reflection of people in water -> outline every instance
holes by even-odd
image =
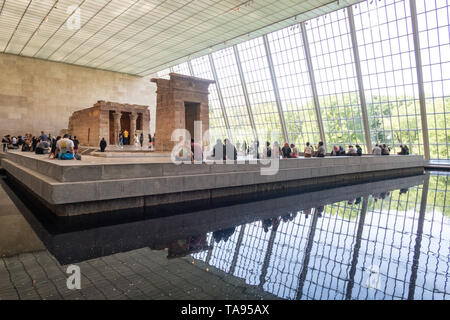
[[[304,215],[305,213],[305,218],[308,219],[310,214],[312,214],[312,208],[304,210],[303,211]]]
[[[216,243],[218,243],[222,240],[225,242],[227,242],[229,238],[233,235],[235,231],[235,227],[233,227],[229,228],[215,231],[213,233],[213,237]]]
[[[316,208],[316,212],[318,216],[318,217],[322,217],[322,213],[324,212],[324,206],[320,206]]]
[[[402,188],[404,189],[400,189],[400,194],[403,194],[408,192],[409,188]]]
[[[356,205],[360,203],[361,203],[362,199],[362,197],[360,197],[356,199],[354,203]]]
[[[268,232],[269,231],[269,227],[272,227],[272,231],[276,231],[280,223],[281,219],[280,217],[273,217],[275,218],[270,218],[262,220],[262,226],[264,230],[264,232]]]
[[[162,250],[168,247],[168,254],[167,258],[173,258],[186,256],[186,255],[202,251],[207,250],[211,248],[208,244],[206,234],[202,234],[204,235],[191,236],[185,239],[176,240],[169,243],[154,244],[149,247],[153,250]]]
[[[264,230],[265,233],[266,231],[266,234],[269,230],[270,225],[271,227],[271,219],[266,219],[262,221],[262,226]]]

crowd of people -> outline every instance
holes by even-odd
[[[276,158],[280,159],[306,157],[304,158],[334,156],[363,156],[363,149],[359,144],[349,145],[347,149],[341,145],[339,146],[334,145],[329,154],[321,140],[316,146],[308,142],[306,143],[302,154],[294,143],[286,143],[281,147],[278,142],[274,142],[272,146],[268,140],[261,151],[259,141],[256,141],[250,144],[237,142],[235,147],[229,139],[224,140],[218,139],[212,148],[212,154],[205,156],[209,160],[237,160],[238,154],[245,159],[250,156],[254,159],[267,159]],[[191,140],[191,145],[186,144],[178,153],[177,160],[188,161],[202,161],[205,159],[202,145]],[[373,155],[390,155],[391,149],[385,144],[376,144],[371,153]],[[405,145],[400,146],[401,151],[396,154],[400,155],[409,155],[409,148]]]
[[[228,139],[218,139],[212,149],[212,153],[205,158],[211,160],[237,160],[239,153],[245,158],[249,156],[256,159],[295,158],[302,157],[309,158],[313,157],[338,156],[361,156],[363,151],[360,145],[349,145],[347,150],[342,145],[338,146],[334,146],[328,154],[323,142],[321,141],[315,146],[307,141],[302,154],[294,143],[286,143],[281,147],[278,142],[271,143],[267,141],[261,151],[259,141],[255,141],[250,144],[237,142],[236,146]],[[78,154],[79,142],[76,136],[72,137],[68,134],[61,136],[54,137],[43,132],[37,137],[27,133],[23,136],[13,136],[7,135],[3,137],[2,142],[3,149],[20,149],[23,151],[35,152],[37,154],[48,154],[49,158],[60,159],[67,159],[82,158]],[[190,146],[187,143],[178,153],[177,160],[188,161],[202,161],[205,159],[203,146],[191,139]],[[373,155],[390,155],[391,149],[385,144],[376,144],[371,153]],[[126,130],[121,130],[119,137],[119,146],[130,144],[129,132]],[[137,149],[140,143],[141,149],[144,142],[144,136],[142,132],[139,136],[135,133],[134,142]],[[408,146],[401,144],[399,155],[409,155],[410,153]],[[155,135],[148,134],[149,148],[155,149]],[[102,138],[100,142],[100,151],[104,152],[107,146],[106,138]]]
[[[131,145],[130,134],[127,129],[122,129],[119,134],[119,139],[118,143],[121,148],[125,145]],[[136,132],[133,139],[134,143],[136,150],[140,144],[141,149],[143,148],[143,144],[145,139],[143,133],[141,132],[139,136]],[[149,132],[148,137],[149,147],[150,149],[154,149],[155,143],[155,135],[152,136]],[[107,141],[102,138],[102,141]],[[102,153],[105,150],[103,149]],[[102,148],[101,146],[100,144],[100,148]]]
[[[27,133],[23,136],[15,136],[5,135],[2,139],[3,152],[6,149],[13,149],[20,150],[24,152],[33,152],[36,154],[47,154],[49,159],[57,159],[64,160],[81,159],[81,157],[78,153],[79,147],[79,141],[76,136],[72,137],[68,134],[64,134],[62,137],[60,136],[55,137],[50,134],[47,134],[43,130],[39,136],[37,136]]]

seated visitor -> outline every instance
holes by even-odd
[[[283,147],[282,150],[282,154],[283,158],[290,158],[292,150],[291,149],[289,146],[290,145],[286,142]]]
[[[362,156],[362,148],[357,144],[356,143],[356,148],[357,154],[358,156]]]
[[[296,145],[292,144],[290,145],[291,151],[290,157],[293,158],[297,158],[298,156],[298,149],[294,146]]]
[[[318,145],[317,156],[318,157],[325,157],[326,153],[326,150],[322,141],[320,141]]]
[[[338,156],[338,154],[339,150],[337,146],[333,146],[333,147],[332,151],[330,155],[333,156]]]
[[[187,141],[180,147],[178,154],[174,158],[178,161],[191,161],[192,157],[191,147],[190,146]]]
[[[203,161],[203,150],[202,146],[198,143],[195,142],[194,139],[191,139],[191,161]]]
[[[54,159],[57,158],[56,147],[57,143],[61,138],[61,136],[57,136],[56,140],[54,139],[51,145],[51,151],[49,155],[49,160],[50,158]]]
[[[21,151],[26,152],[31,151],[31,143],[27,142],[29,141],[24,141],[24,143],[22,145]]]
[[[356,148],[355,148],[351,145],[350,144],[347,152],[347,154],[352,156],[353,155],[357,155],[357,151]]]
[[[107,143],[104,137],[103,137],[101,141],[100,142],[100,146],[101,152],[105,152],[106,146],[107,148]]]
[[[381,155],[382,150],[381,149],[379,145],[377,143],[372,151],[372,154],[375,155]]]
[[[405,153],[405,155],[409,155],[410,153],[409,149],[407,145],[404,145]]]
[[[339,156],[344,156],[346,154],[345,150],[346,149],[341,146],[339,146],[338,155]]]
[[[304,157],[307,158],[311,158],[313,154],[313,149],[308,141],[306,144],[306,146],[304,150]]]
[[[383,144],[381,148],[381,154],[384,155],[389,155],[390,153],[390,148],[385,144]]]
[[[41,140],[37,145],[36,150],[35,148],[35,153],[38,154],[48,154],[50,150],[50,145],[47,141],[43,140]]]
[[[73,141],[69,139],[69,135],[65,134],[62,139],[59,140],[56,145],[56,151],[58,155],[58,159],[63,160],[70,160],[74,159],[74,146]]]

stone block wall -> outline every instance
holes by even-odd
[[[100,119],[101,111],[99,106],[94,106],[94,107],[82,110],[75,112],[69,119],[68,130],[72,137],[76,136],[82,146],[94,146],[98,147],[99,143],[100,127]]]
[[[152,79],[151,81],[157,83],[157,97],[156,118],[157,118],[155,134],[156,140],[156,149],[159,151],[171,152],[176,142],[171,141],[171,135],[175,129],[186,129],[185,116],[185,102],[195,103],[199,103],[199,120],[202,121],[202,136],[209,128],[209,122],[208,87],[213,81],[174,73],[170,73],[170,80],[164,79]]]
[[[155,112],[156,104],[156,85],[149,81],[151,77],[140,77],[121,73],[105,71],[84,67],[0,53],[0,134],[21,135],[27,132],[37,135],[43,130],[54,135],[58,135],[62,129],[67,129],[70,115],[75,111],[90,107],[98,100],[102,100],[150,106],[151,112]],[[154,121],[150,132],[154,132]],[[151,116],[153,122],[155,117]]]

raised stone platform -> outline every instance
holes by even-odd
[[[42,219],[26,209],[21,211],[28,222],[51,253],[63,264],[76,263],[120,252],[124,252],[144,247],[154,247],[165,248],[168,244],[197,235],[205,235],[209,232],[225,229],[252,222],[280,216],[299,211],[322,207],[329,204],[344,201],[351,201],[371,195],[377,197],[394,190],[405,189],[422,184],[425,178],[425,174],[407,177],[353,185],[325,190],[310,192],[272,199],[256,201],[248,203],[208,209],[194,212],[180,216],[171,215],[155,219],[140,219],[136,221],[118,221],[114,223],[102,218],[96,225],[84,216],[60,219],[50,224],[48,219]]]
[[[422,156],[377,156],[284,159],[279,161],[279,172],[274,175],[261,175],[261,168],[269,166],[261,163],[219,164],[185,164],[177,165],[164,158],[129,158],[125,159],[85,156],[82,161],[70,161],[48,160],[46,156],[22,152],[8,152],[1,163],[9,176],[17,181],[56,214],[62,216],[67,216],[135,208],[142,210],[147,207],[171,203],[180,203],[198,201],[204,204],[212,204],[243,199],[250,201],[259,197],[266,197],[288,192],[296,193],[376,179],[391,178],[423,173],[425,163]]]

